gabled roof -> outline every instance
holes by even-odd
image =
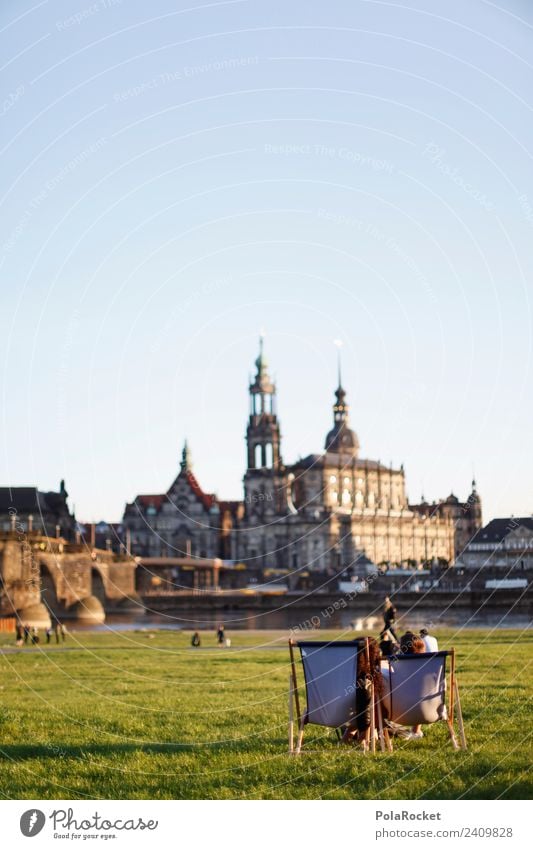
[[[208,510],[214,505],[216,498],[214,494],[204,492],[200,486],[194,474],[188,469],[181,473],[185,476],[192,490],[196,496],[203,504],[206,510]]]
[[[167,500],[167,496],[164,494],[153,494],[151,495],[138,495],[135,499],[135,503],[139,505],[145,509],[153,505],[158,511],[160,509],[163,503]]]
[[[490,543],[497,544],[503,540],[507,535],[521,526],[533,532],[533,517],[528,517],[520,518],[510,517],[508,518],[502,518],[494,519],[485,526],[479,530],[471,540],[469,544],[482,543]]]
[[[126,511],[134,507],[140,508],[143,512],[152,506],[158,513],[165,502],[170,502],[170,498],[169,494],[180,479],[185,479],[195,496],[202,504],[205,510],[210,510],[216,502],[216,498],[214,494],[204,492],[200,486],[194,474],[189,469],[183,469],[167,493],[157,494],[142,494],[137,496],[132,504],[126,504]]]

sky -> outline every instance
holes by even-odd
[[[0,386],[2,402],[0,484],[56,489],[63,477],[79,519],[117,521],[135,494],[165,492],[177,475],[183,440],[188,439],[201,487],[225,499],[242,497],[249,377],[263,331],[266,355],[277,384],[284,461],[321,451],[331,423],[337,365],[334,340],[342,340],[343,381],[363,457],[405,466],[409,499],[467,496],[475,474],[486,518],[533,512],[532,271],[533,238],[532,119],[533,8],[526,0],[430,0],[331,0],[327,3],[238,0],[234,2],[3,0],[0,9],[1,82],[0,195]]]

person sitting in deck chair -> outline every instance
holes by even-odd
[[[371,686],[373,681],[376,697],[382,700],[383,692],[383,682],[380,667],[380,650],[377,641],[373,638],[369,638],[368,642],[369,654],[368,659],[365,649],[358,652],[357,666],[355,715],[345,729],[342,738],[343,743],[360,742],[364,744],[367,731],[371,723]]]
[[[422,638],[410,631],[406,631],[400,639],[400,653],[408,655],[417,654],[422,654],[426,652],[425,644]],[[404,729],[404,733],[399,735],[406,739],[410,740],[415,739],[422,739],[424,735],[422,730],[421,725],[414,725],[409,732]]]

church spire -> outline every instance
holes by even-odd
[[[264,337],[261,333],[259,343],[259,354],[255,361],[256,374],[249,386],[250,400],[250,417],[247,432],[248,454],[248,468],[277,468],[280,463],[280,441],[279,426],[277,420],[275,399],[276,395],[276,387],[269,374],[267,361],[264,352]]]
[[[192,467],[191,455],[187,440],[185,440],[182,452],[182,457],[180,465],[182,471],[190,471]]]
[[[335,392],[335,396],[336,400],[333,406],[333,414],[334,422],[333,429],[327,434],[325,447],[326,451],[335,454],[349,454],[356,457],[359,450],[359,441],[357,435],[349,426],[349,407],[346,401],[346,392],[342,386],[340,349],[341,345],[340,341],[335,341],[338,348],[337,362],[338,386]]]

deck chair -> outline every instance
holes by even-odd
[[[441,651],[431,653],[398,655],[381,662],[385,680],[384,710],[389,720],[403,726],[430,724],[440,720],[446,722],[453,749],[460,749],[454,730],[454,714],[457,709],[457,722],[461,749],[467,748],[459,691],[455,670],[455,650]],[[450,657],[449,705],[446,707],[446,659]]]
[[[291,661],[291,674],[289,680],[289,754],[301,754],[305,726],[310,723],[334,729],[338,729],[346,725],[354,718],[356,711],[356,693],[357,661],[359,652],[367,650],[367,639],[334,642],[316,641],[289,642]],[[306,697],[306,711],[301,711],[294,653],[295,646],[299,649],[304,673]],[[371,726],[368,733],[369,746],[375,751],[375,727],[376,707],[372,691],[371,700]],[[294,747],[294,708],[296,708],[298,735],[296,747]],[[378,724],[382,732],[382,721]],[[386,744],[382,741],[382,749]],[[382,713],[378,710],[379,718]]]

